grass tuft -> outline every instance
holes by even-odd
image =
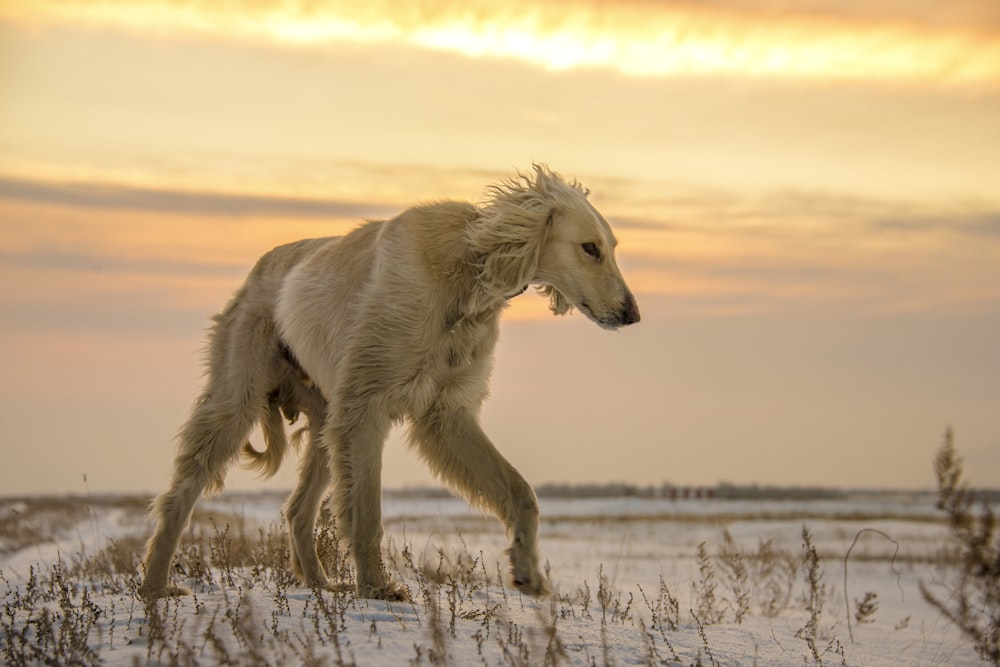
[[[976,510],[975,494],[964,480],[962,462],[955,449],[953,432],[949,427],[934,462],[934,468],[938,483],[938,508],[945,512],[951,533],[959,545],[958,564],[944,594],[939,594],[922,582],[920,586],[923,598],[970,639],[981,658],[1000,666],[1000,532],[997,528],[997,519],[985,498]]]

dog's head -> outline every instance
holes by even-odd
[[[640,317],[634,297],[623,279],[615,259],[616,240],[608,223],[587,200],[587,192],[576,181],[568,183],[542,165],[536,164],[532,175],[523,175],[491,188],[488,199],[481,209],[481,219],[472,229],[470,241],[479,251],[483,268],[483,280],[491,289],[508,295],[517,293],[530,284],[550,299],[551,309],[555,314],[563,314],[575,307],[603,328],[614,329],[638,322]]]

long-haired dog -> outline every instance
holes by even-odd
[[[531,485],[501,456],[479,426],[478,413],[487,393],[501,314],[510,299],[532,284],[551,300],[551,310],[559,315],[576,307],[603,328],[614,329],[640,321],[636,303],[615,262],[616,240],[607,222],[587,200],[587,190],[536,164],[532,172],[491,187],[483,204],[445,202],[413,207],[392,220],[368,222],[343,237],[304,240],[275,248],[260,260],[211,328],[206,385],[180,435],[172,483],[151,507],[158,524],[146,547],[142,593],[148,598],[189,592],[168,583],[169,565],[199,494],[221,489],[226,469],[240,453],[266,476],[276,472],[288,446],[283,422],[304,413],[309,429],[298,482],[284,509],[290,526],[291,567],[305,585],[336,590],[346,584],[329,581],[315,549],[314,526],[321,501],[333,481],[336,530],[349,544],[355,563],[358,596],[401,600],[407,589],[388,578],[381,556],[381,463],[384,439],[394,422],[409,421],[409,439],[437,476],[474,506],[494,513],[507,528],[513,584],[526,594],[543,595],[549,589],[539,569],[537,546],[539,507]],[[256,423],[261,423],[266,448],[257,452],[247,440]]]

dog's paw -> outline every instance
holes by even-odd
[[[357,592],[358,598],[375,599],[406,602],[411,600],[409,589],[406,586],[391,580],[388,580],[381,584],[358,584]]]
[[[186,587],[177,585],[167,585],[151,587],[144,584],[138,588],[138,594],[140,598],[146,601],[152,601],[162,598],[188,596],[192,595],[192,590]]]
[[[512,582],[515,588],[527,595],[543,598],[550,596],[552,591],[548,583],[542,575],[538,571],[528,574],[524,574],[512,573]]]
[[[538,559],[533,550],[528,548],[519,542],[515,542],[506,552],[510,559],[511,567],[511,579],[513,586],[523,593],[536,597],[546,597],[551,594],[551,590],[545,578],[539,570],[537,565]]]

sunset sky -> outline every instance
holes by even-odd
[[[295,239],[344,233],[364,219],[388,217],[419,201],[481,198],[486,186],[538,161],[586,185],[619,237],[619,262],[639,301],[643,322],[614,335],[576,315],[553,318],[535,294],[520,296],[505,316],[493,386],[482,420],[497,445],[532,482],[741,483],[867,487],[932,487],[931,458],[950,424],[974,484],[1000,487],[1000,4],[993,0],[807,0],[336,2],[262,0],[6,0],[0,4],[0,420],[0,494],[161,490],[168,481],[176,433],[200,387],[204,331],[263,251]],[[432,483],[397,432],[385,452],[386,486]],[[229,488],[256,488],[252,475],[233,469]],[[290,488],[296,471],[292,462],[268,486]]]

